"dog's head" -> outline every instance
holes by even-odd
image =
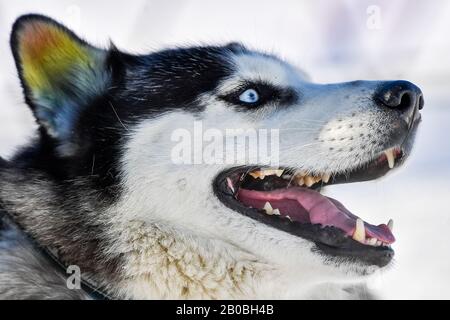
[[[105,50],[91,46],[57,23],[41,16],[25,16],[18,20],[13,30],[12,45],[26,97],[41,129],[40,168],[65,181],[87,176],[97,192],[112,201],[112,207],[121,209],[121,215],[113,222],[118,224],[134,220],[157,224],[206,240],[221,241],[272,264],[294,270],[319,270],[322,276],[352,272],[367,273],[389,264],[393,256],[390,244],[394,242],[391,223],[372,225],[352,214],[339,201],[320,195],[321,188],[328,185],[376,179],[402,164],[409,154],[423,104],[422,92],[408,81],[361,81],[333,84],[314,84],[298,69],[275,56],[250,50],[240,44],[169,49],[146,55],[131,55],[113,48]]]

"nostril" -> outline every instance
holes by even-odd
[[[398,106],[394,106],[396,109],[401,110],[405,110],[409,109],[412,105],[414,100],[411,93],[407,91],[403,93],[400,98],[400,104],[399,102]]]
[[[424,105],[424,100],[423,95],[420,95],[418,105],[418,109],[421,110],[423,109]]]
[[[403,112],[409,114],[413,110],[417,108],[422,109],[424,104],[422,93],[418,87],[411,83],[407,81],[400,80],[398,81],[394,81],[384,82],[378,89],[375,94],[375,98],[380,106],[385,107]]]

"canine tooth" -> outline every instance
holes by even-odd
[[[314,179],[316,183],[321,181],[322,179],[322,177],[315,177]]]
[[[376,246],[381,246],[383,242],[381,240],[377,240],[376,242]]]
[[[287,215],[286,218],[290,220],[291,221],[292,221],[291,217]]]
[[[322,179],[324,183],[328,183],[331,175],[329,174],[324,174],[322,177]]]
[[[235,192],[235,188],[234,190],[233,184],[230,178],[227,178],[227,182],[228,186],[231,190],[234,195]]]
[[[311,187],[315,182],[315,181],[314,177],[308,176],[307,175],[304,179],[306,186]]]
[[[271,215],[273,215],[273,211],[274,211],[270,203],[268,202],[266,202],[263,208],[264,211],[265,209],[266,214]]]
[[[387,225],[390,231],[392,232],[393,230],[394,223],[393,219],[390,219]]]
[[[363,243],[365,243],[365,230],[364,223],[361,219],[357,219],[356,224],[356,228],[355,230],[352,238],[357,241]]]
[[[377,239],[375,238],[369,238],[366,242],[367,244],[372,246],[376,246],[377,242]]]
[[[280,215],[280,213],[279,209],[275,209],[272,211],[272,215]],[[288,215],[287,217],[289,217]]]
[[[391,149],[384,151],[384,152],[387,158],[389,167],[390,169],[394,168],[395,163],[395,159],[393,149]]]

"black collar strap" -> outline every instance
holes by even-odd
[[[48,261],[54,266],[56,270],[62,274],[63,278],[67,278],[67,267],[58,257],[56,253],[55,255],[56,250],[51,251],[49,248],[42,246],[32,237],[27,233],[7,214],[3,210],[3,214],[0,207],[0,226],[3,219],[7,219],[7,224],[12,224],[18,228],[18,230],[22,231],[23,233],[36,249],[44,256],[46,256]],[[102,289],[85,279],[81,278],[80,281],[81,290],[88,294],[93,300],[114,300]]]
[[[97,286],[90,282],[85,279],[81,278],[80,281],[81,290],[88,294],[93,300],[112,300],[112,298],[106,294],[106,292]],[[46,247],[40,246],[35,240],[31,238],[35,247],[44,255],[47,256],[48,259],[63,276],[63,277],[67,277],[67,266],[60,261],[57,255],[56,255]],[[30,237],[29,235],[26,236]]]

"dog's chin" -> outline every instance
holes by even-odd
[[[323,188],[329,185],[374,180],[384,176],[393,169],[401,166],[410,152],[416,129],[414,128],[403,143],[382,152],[374,159],[357,168],[340,173],[311,175],[291,167],[283,167],[271,168],[259,166],[242,166],[229,168],[219,173],[213,181],[213,189],[216,197],[227,207],[238,213],[276,229],[312,242],[311,251],[324,258],[325,263],[336,267],[347,273],[358,275],[368,275],[390,264],[395,254],[391,246],[395,241],[392,231],[393,224],[391,220],[385,224],[373,225],[352,213],[337,200],[325,196],[320,193]]]

